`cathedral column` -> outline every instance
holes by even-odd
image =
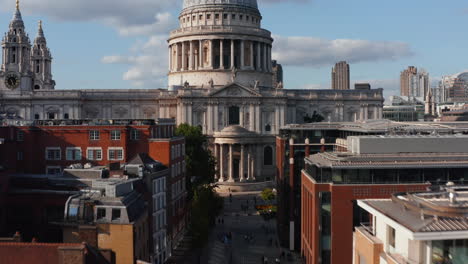
[[[368,106],[366,103],[364,111],[364,120],[368,120],[369,119],[368,112]]]
[[[257,71],[261,71],[262,70],[261,63],[261,43],[259,42],[257,42],[257,65],[256,69]]]
[[[207,121],[206,119],[207,127],[207,134],[211,134],[212,132],[212,128],[213,112],[212,105],[209,103],[207,107]]]
[[[203,45],[202,40],[199,40],[199,60],[198,58],[199,62],[199,67],[202,68],[204,67],[203,62],[204,58],[203,57]]]
[[[272,50],[272,46],[268,45],[268,55],[267,53],[268,66],[269,72],[272,72],[272,56],[271,52]]]
[[[219,170],[219,163],[218,165],[219,160],[218,151],[218,144],[215,143],[214,146],[214,156],[216,161],[215,166],[215,180],[216,182],[219,178],[219,173],[218,168]]]
[[[273,132],[274,130],[277,135],[279,133],[280,123],[280,113],[279,106],[276,106],[275,109],[275,130],[274,128]]]
[[[280,112],[280,116],[281,120],[280,125],[281,127],[285,126],[285,116],[286,118],[285,113],[285,106],[283,105],[281,105]]]
[[[224,40],[222,38],[220,41],[220,69],[224,69],[224,52],[223,47],[224,49],[223,44]]]
[[[210,40],[209,43],[209,61],[210,69],[214,69],[214,46],[213,44],[214,40]]]
[[[244,172],[244,162],[245,164],[244,155],[245,154],[244,151],[245,145],[243,144],[241,145],[241,149],[240,166],[239,168],[240,174],[239,178],[241,182],[243,182],[245,181]]]
[[[235,65],[235,55],[234,57],[235,53],[234,55],[235,48],[235,44],[233,39],[231,39],[231,63],[230,61],[231,67],[229,68],[233,69]]]
[[[214,106],[214,116],[213,120],[214,124],[214,131],[219,131],[218,126],[219,126],[219,122],[218,118],[219,120],[218,104],[216,103]]]
[[[251,160],[250,145],[249,146],[247,150],[247,180],[251,181]]]
[[[249,53],[250,59],[250,67],[253,71],[254,67],[254,48],[253,41],[250,41],[250,55]]]
[[[179,71],[179,50],[178,46],[179,46],[177,42],[175,45],[175,71]]]
[[[239,120],[240,126],[244,127],[244,106],[242,105],[239,110],[240,119]]]
[[[267,45],[265,42],[263,45],[263,68],[264,72],[268,72],[267,61]]]
[[[229,173],[228,178],[229,176],[228,182],[234,182],[233,172],[234,174],[233,167],[233,144],[229,144]]]
[[[224,180],[224,144],[220,144],[220,153],[218,161],[219,161],[219,174],[220,174],[219,178],[219,182],[223,182]]]
[[[256,118],[255,116],[256,126],[256,132],[261,134],[262,132],[261,124],[260,119],[260,107],[261,106],[257,105],[255,107]]]
[[[244,56],[245,50],[244,40],[241,40],[240,43],[240,69],[244,69],[245,60]]]
[[[181,51],[182,55],[181,60],[181,71],[187,70],[186,69],[186,55],[185,46],[185,42],[182,42],[181,47]]]
[[[253,104],[252,104],[248,107],[250,108],[249,111],[249,120],[250,118],[249,123],[250,127],[249,130],[251,131],[255,131],[255,109]]]
[[[169,54],[168,58],[169,68],[172,72],[173,68],[172,61],[172,45],[170,45],[168,49],[168,56]]]
[[[189,65],[188,70],[193,70],[194,68],[194,52],[193,41],[190,41],[189,44],[190,44],[189,47]]]

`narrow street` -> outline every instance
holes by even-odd
[[[216,226],[213,230],[209,241],[202,257],[201,263],[216,264],[239,264],[262,263],[262,257],[266,257],[269,263],[275,263],[275,259],[280,257],[282,250],[278,245],[276,231],[276,220],[265,221],[256,211],[254,205],[256,199],[257,206],[265,203],[259,196],[260,192],[246,192],[242,193],[234,192],[232,195],[232,203],[227,192],[219,194],[224,198],[224,211],[221,215],[219,220],[224,220],[224,224],[217,221]],[[230,232],[232,239],[227,243],[223,238],[229,235]],[[281,259],[281,263],[300,263],[298,262],[287,262],[285,258]],[[241,209],[243,205],[249,208],[245,211]]]

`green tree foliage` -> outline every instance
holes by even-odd
[[[325,118],[321,115],[319,114],[315,111],[314,110],[312,117],[309,117],[308,113],[304,118],[304,122],[307,123],[315,123],[324,121]]]
[[[272,189],[271,188],[268,188],[264,189],[261,193],[261,197],[264,201],[269,202],[275,199],[276,197],[276,196]]]
[[[194,176],[196,177],[200,177],[200,183],[208,183],[213,182],[215,173],[215,160],[213,156],[207,147],[208,145],[208,141],[207,136],[203,135],[201,127],[195,126],[191,126],[187,124],[182,124],[176,128],[176,136],[184,136],[186,141],[185,146],[186,174],[189,179]]]
[[[216,216],[219,214],[222,209],[223,205],[223,200],[215,191],[215,186],[207,184],[203,184],[198,186],[194,190],[194,194],[192,202],[191,218],[190,227],[189,231],[193,238],[193,244],[197,247],[202,247],[208,239],[209,235],[209,230],[215,223]]]

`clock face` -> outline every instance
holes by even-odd
[[[7,73],[5,79],[5,83],[7,87],[11,89],[15,89],[19,87],[20,83],[20,79],[18,75],[14,73]]]

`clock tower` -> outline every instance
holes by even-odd
[[[22,90],[26,91],[32,89],[32,74],[30,69],[31,59],[30,61],[31,47],[29,38],[25,31],[24,22],[23,22],[19,6],[19,0],[16,0],[16,9],[9,26],[9,31],[4,36],[2,40],[2,64],[0,70],[0,90]]]

